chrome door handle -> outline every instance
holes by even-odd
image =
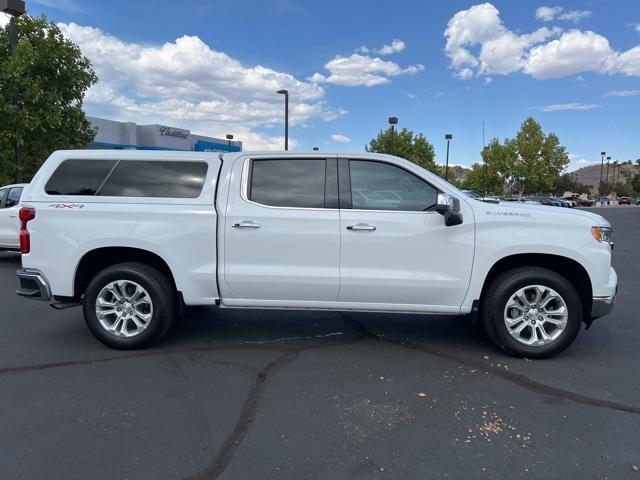
[[[366,224],[358,223],[360,224],[350,225],[345,228],[348,230],[370,231],[372,231],[376,230],[376,227],[368,224]]]
[[[244,221],[242,222],[233,224],[232,227],[237,228],[260,228],[261,226],[260,224],[250,221]]]

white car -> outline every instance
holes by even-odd
[[[17,184],[0,187],[0,251],[5,250],[12,250],[16,251],[20,249],[19,242],[19,227],[17,215],[18,215],[19,205],[22,193],[27,184]]]
[[[20,210],[22,259],[19,295],[53,302],[54,307],[82,304],[86,323],[98,340],[116,348],[139,348],[159,339],[172,324],[178,304],[242,308],[308,309],[394,312],[446,315],[477,314],[493,342],[513,355],[541,358],[556,354],[572,343],[582,326],[612,310],[618,282],[612,263],[611,225],[602,217],[592,213],[510,203],[493,204],[471,199],[451,184],[411,162],[393,156],[369,153],[343,154],[284,152],[222,154],[187,152],[81,150],[56,152],[46,161],[23,196]]]

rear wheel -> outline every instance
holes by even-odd
[[[87,288],[83,303],[85,321],[93,334],[103,343],[113,348],[122,349],[135,349],[144,347],[156,341],[167,332],[173,320],[175,307],[175,291],[166,277],[156,269],[144,264],[134,263],[122,263],[107,268],[96,275]]]
[[[508,271],[502,274],[489,285],[482,303],[482,317],[484,329],[495,344],[512,355],[531,358],[544,358],[552,356],[566,349],[575,339],[579,332],[582,319],[582,305],[579,295],[573,286],[565,277],[547,269],[535,267],[523,267]]]

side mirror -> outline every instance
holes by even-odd
[[[454,208],[454,198],[452,195],[444,193],[440,193],[437,195],[437,199],[435,207],[435,211],[441,214],[445,214]]]
[[[438,194],[435,209],[436,211],[444,216],[445,226],[455,226],[463,223],[463,218],[460,212],[460,203],[459,199],[449,194],[443,193]]]

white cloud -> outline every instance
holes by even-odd
[[[325,90],[317,84],[301,81],[289,74],[261,66],[246,67],[226,53],[212,49],[196,36],[184,36],[162,45],[146,45],[124,42],[97,29],[72,24],[58,24],[65,35],[79,45],[83,53],[91,60],[100,82],[88,91],[85,104],[88,114],[144,123],[163,123],[188,128],[198,133],[212,135],[232,133],[250,149],[283,146],[279,137],[269,137],[253,131],[258,128],[282,124],[282,98],[275,90],[286,88],[290,93],[290,121],[292,125],[299,125],[313,119],[331,120],[343,114],[343,110],[331,110],[324,101]]]
[[[382,55],[388,55],[401,52],[406,48],[405,44],[402,40],[394,39],[390,45],[385,45],[375,53]]]
[[[9,23],[10,17],[7,15],[3,13],[0,13],[0,27],[4,27]]]
[[[341,143],[348,143],[352,140],[350,138],[344,135],[340,134],[332,134],[331,137],[333,141]]]
[[[476,75],[501,74],[505,75],[520,70],[526,62],[525,56],[528,48],[545,40],[549,37],[557,34],[558,30],[545,27],[539,29],[529,34],[519,35],[507,29],[503,24],[500,18],[498,9],[490,3],[484,3],[456,13],[449,21],[444,34],[447,40],[445,48],[445,52],[451,61],[451,66],[458,78],[467,79]],[[472,53],[471,49],[479,46],[479,54]]]
[[[588,104],[584,103],[574,102],[575,103],[553,104],[544,106],[536,107],[535,108],[541,111],[546,112],[562,111],[571,110],[588,110],[600,107],[600,105],[596,104]]]
[[[613,53],[606,38],[591,31],[584,32],[577,30],[572,30],[563,34],[559,39],[553,40],[546,44],[535,47],[530,52],[523,71],[539,79],[559,78],[583,72],[600,70]]]
[[[539,79],[559,78],[589,71],[612,74],[620,73],[630,76],[640,76],[640,45],[625,52],[618,52],[610,47],[608,39],[594,32],[574,29],[564,32],[560,27],[542,27],[530,33],[520,34],[507,29],[500,18],[498,9],[490,3],[483,3],[458,12],[450,19],[444,34],[446,38],[445,51],[450,60],[450,65],[456,77],[464,79],[485,75],[505,75],[520,71]],[[589,11],[563,11],[561,7],[540,7],[536,12],[536,17],[547,21],[561,19],[577,21],[590,15]]]
[[[595,161],[586,159],[576,154],[570,153],[568,154],[570,162],[565,169],[565,172],[573,172],[582,168],[593,165],[596,165],[600,163],[600,161]]]
[[[562,7],[557,7],[541,6],[536,10],[535,17],[543,21],[551,21],[563,10]]]
[[[372,49],[366,46],[362,46],[357,48],[354,52],[368,55],[366,54],[372,53],[384,56],[385,55],[389,55],[403,51],[407,47],[404,41],[396,39],[393,39],[390,45],[384,45],[379,49]]]
[[[568,20],[577,23],[585,18],[589,18],[592,14],[592,12],[587,10],[577,10],[573,11],[569,11],[560,15],[558,18],[562,20]]]
[[[557,6],[553,7],[543,6],[537,9],[535,14],[536,18],[546,22],[552,21],[555,19],[572,21],[576,23],[583,19],[591,16],[592,12],[587,10],[564,11],[562,7]]]
[[[329,73],[329,75],[324,75],[316,72],[309,79],[313,84],[326,83],[351,87],[360,86],[364,86],[369,87],[382,84],[389,83],[391,77],[402,75],[413,75],[424,70],[424,66],[419,64],[413,65],[403,68],[393,62],[384,60],[378,57],[374,57],[358,53],[354,53],[348,57],[343,57],[338,55],[327,63],[324,67]]]
[[[640,95],[640,90],[624,90],[622,91],[610,91],[604,94],[603,97],[608,97],[612,96],[619,97],[624,97],[635,96]]]
[[[637,23],[633,24],[633,26],[636,32],[640,33],[640,23]]]
[[[493,78],[491,77],[486,77],[484,80],[485,85],[488,85],[493,82]]]

